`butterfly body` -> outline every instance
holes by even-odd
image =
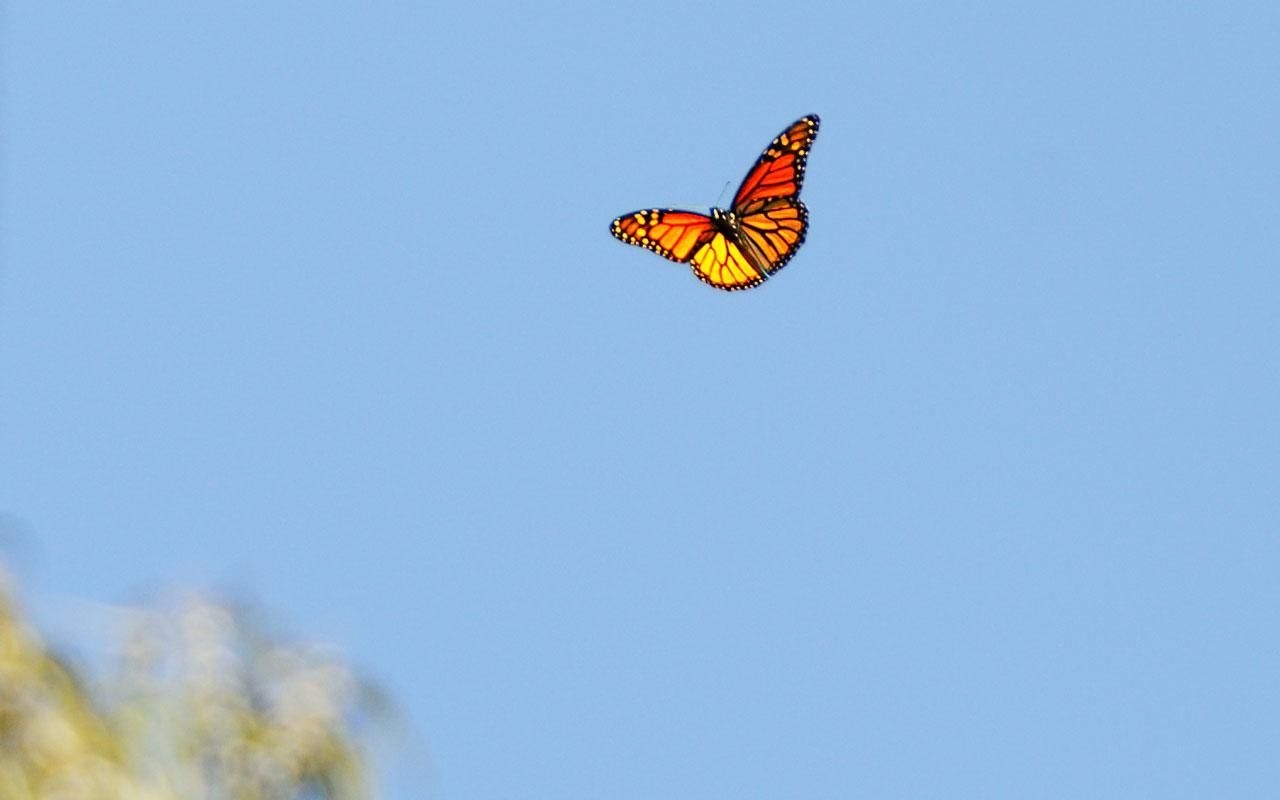
[[[741,236],[741,221],[737,214],[728,209],[712,208],[710,215],[714,228],[729,240],[742,247]]]
[[[819,119],[815,114],[796,121],[771,142],[746,175],[729,209],[712,208],[710,215],[674,209],[650,209],[616,217],[611,226],[611,233],[623,242],[648,249],[672,261],[690,264],[697,278],[720,290],[741,290],[761,284],[785,265],[804,242],[808,224],[808,211],[798,199],[809,149],[818,131]]]

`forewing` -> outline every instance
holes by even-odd
[[[819,129],[819,116],[809,115],[796,121],[770,143],[745,177],[734,198],[733,209],[740,214],[751,209],[754,204],[777,198],[795,198],[801,190],[808,153]]]
[[[794,255],[804,241],[808,223],[808,213],[806,207],[798,200],[786,198],[767,201],[756,210],[740,218],[740,232],[746,252],[768,275],[782,268]]]
[[[611,234],[623,242],[650,250],[665,258],[678,262],[687,263],[698,246],[706,243],[715,231],[711,217],[693,212],[665,209],[652,209],[633,212],[614,219],[611,225]]]

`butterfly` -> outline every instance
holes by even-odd
[[[808,211],[798,197],[802,185],[808,153],[819,129],[819,117],[811,114],[794,122],[769,144],[746,175],[728,209],[712,208],[710,215],[675,209],[640,210],[616,218],[611,225],[611,234],[625,243],[648,249],[669,260],[690,264],[696,277],[715,288],[731,291],[758,286],[783,267],[804,242],[808,224]]]

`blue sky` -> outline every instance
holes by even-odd
[[[12,2],[4,12],[0,256],[0,509],[28,532],[17,567],[37,611],[71,597],[107,604],[167,585],[227,586],[255,597],[300,637],[337,642],[396,698],[419,735],[388,783],[395,796],[457,798],[1095,797],[1262,797],[1279,792],[1280,369],[1280,10],[1262,2],[1168,9],[1149,4],[572,4],[539,8],[472,4],[217,4],[208,7]],[[797,258],[763,288],[730,296],[700,285],[686,269],[610,238],[609,219],[637,207],[712,205],[778,131],[806,112],[823,115],[804,190],[812,231]]]

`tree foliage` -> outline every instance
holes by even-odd
[[[7,800],[294,800],[347,800],[374,796],[363,733],[377,704],[335,653],[273,641],[244,612],[197,596],[164,608],[131,608],[119,614],[123,623],[112,639],[116,650],[97,681],[55,655],[20,611],[9,582],[0,575],[0,798]]]

